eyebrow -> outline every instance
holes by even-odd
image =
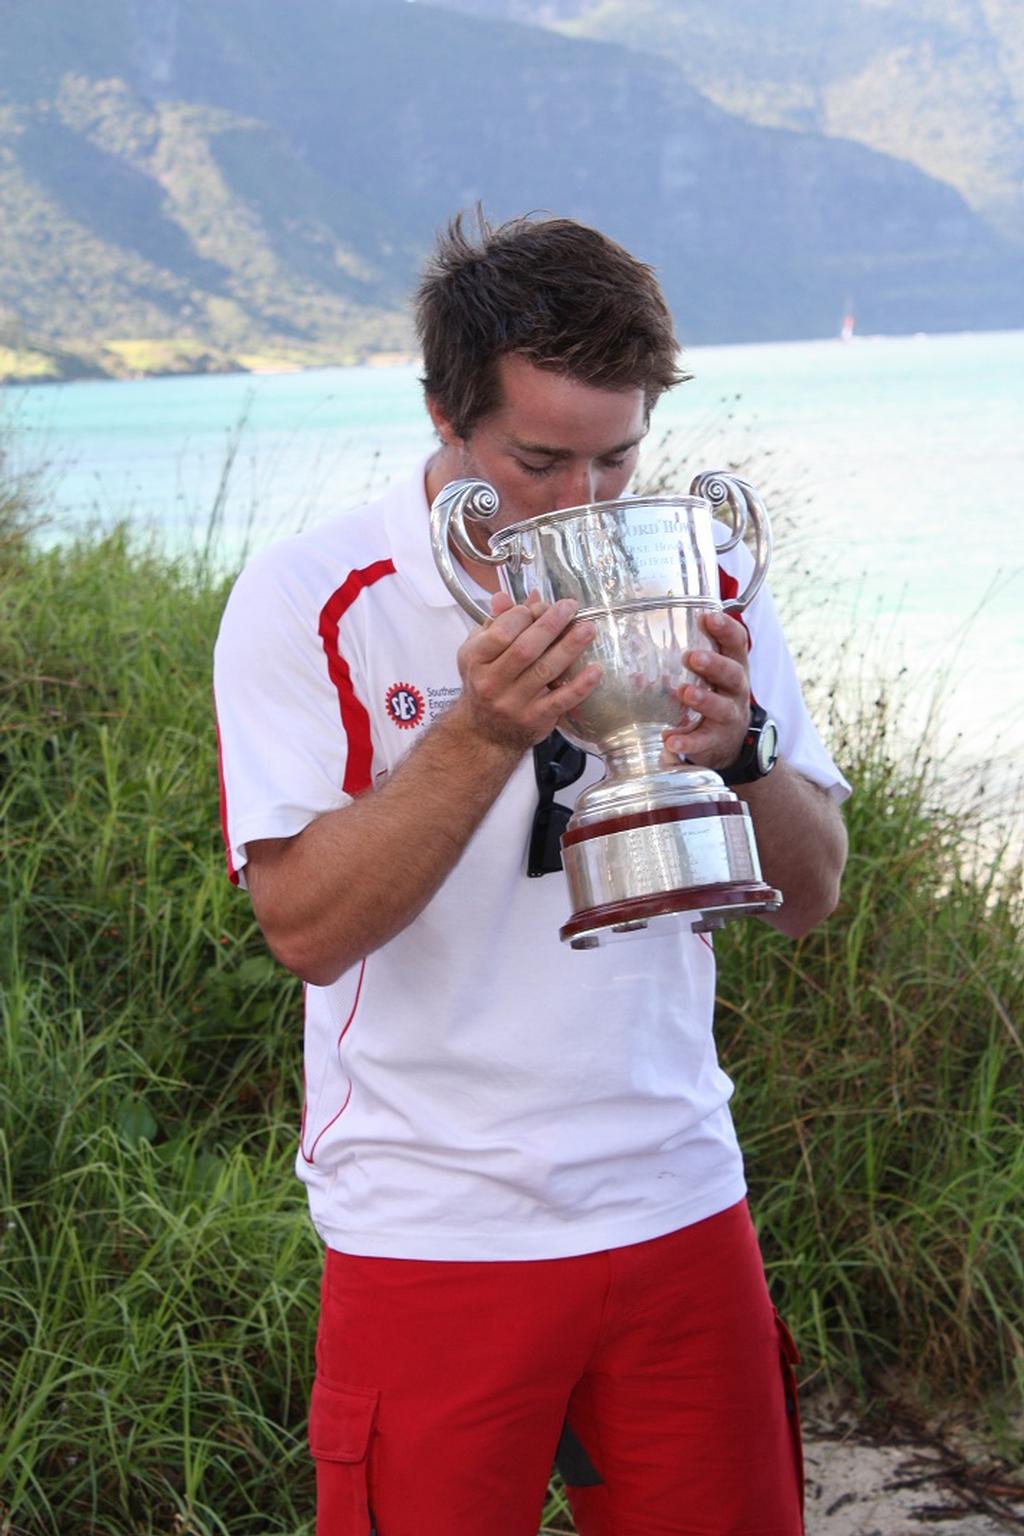
[[[565,460],[574,456],[571,450],[553,447],[544,444],[527,442],[510,437],[509,446],[519,452],[544,456],[556,460]],[[641,433],[627,441],[609,448],[602,453],[599,457],[608,457],[624,453],[639,444],[645,434]]]

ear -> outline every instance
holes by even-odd
[[[449,418],[437,400],[430,396],[426,396],[426,405],[433,425],[444,447],[451,447],[461,442],[460,436]]]

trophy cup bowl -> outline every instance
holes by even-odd
[[[489,536],[490,555],[473,542],[466,520],[488,527],[500,509],[495,489],[482,480],[456,480],[443,488],[431,508],[431,543],[440,574],[459,605],[479,623],[491,616],[461,582],[451,547],[475,562],[494,564],[507,593],[519,604],[538,594],[548,604],[570,596],[579,604],[574,622],[591,619],[597,632],[567,677],[594,661],[602,667],[602,681],[558,725],[564,736],[604,760],[605,777],[580,795],[561,843],[572,911],[559,936],[576,948],[590,948],[614,934],[634,933],[667,919],[701,932],[720,927],[727,918],[779,908],[782,895],[763,882],[749,812],[714,771],[680,761],[667,767],[662,735],[667,728],[689,729],[700,719],[677,698],[681,685],[698,679],[682,662],[686,651],[713,648],[700,620],[710,609],[740,614],[763,584],[771,553],[770,524],[754,487],[733,475],[708,471],[693,478],[688,496],[627,498],[558,510],[500,529]],[[717,554],[738,544],[750,525],[754,534],[754,568],[743,593],[724,602],[719,595]],[[728,538],[716,548],[713,521],[724,510],[732,519]]]

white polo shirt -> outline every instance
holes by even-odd
[[[574,952],[557,938],[569,908],[564,876],[526,877],[526,849],[537,796],[531,753],[526,755],[435,897],[408,927],[328,987],[305,987],[305,1098],[297,1163],[317,1230],[328,1245],[354,1254],[429,1259],[529,1259],[565,1256],[646,1240],[717,1213],[744,1196],[742,1163],[728,1108],[732,1085],[717,1063],[713,1039],[714,957],[709,939],[681,931]],[[249,562],[229,599],[215,653],[215,690],[222,763],[222,814],[230,873],[243,881],[249,840],[289,836],[380,783],[460,692],[456,652],[473,625],[444,587],[432,559],[423,471],[370,505],[281,543]],[[848,789],[812,726],[769,595],[763,591],[748,611],[753,691],[779,724],[782,754],[793,767],[841,797]],[[722,558],[726,581],[745,578],[750,555],[738,550]],[[602,772],[596,759],[570,798]],[[401,859],[381,878],[401,881]]]

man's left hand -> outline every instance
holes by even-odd
[[[702,617],[702,626],[716,648],[692,650],[683,655],[684,666],[699,676],[699,683],[685,683],[676,692],[683,705],[700,713],[700,720],[690,730],[670,729],[664,734],[667,752],[684,756],[694,765],[715,769],[725,768],[736,759],[749,725],[750,693],[747,631],[740,622],[724,613],[710,611]]]

